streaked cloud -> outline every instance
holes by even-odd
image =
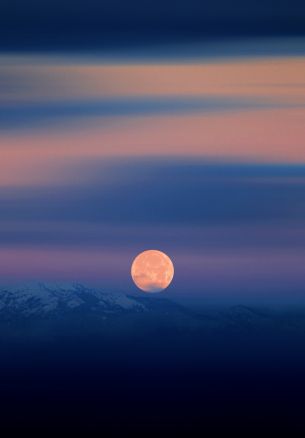
[[[128,283],[130,263],[136,253],[149,248],[159,247],[170,254],[177,267],[178,292],[226,291],[229,295],[238,290],[262,292],[268,284],[268,291],[291,288],[296,294],[305,281],[303,265],[305,239],[303,231],[305,223],[305,82],[304,57],[228,57],[169,62],[157,60],[131,62],[125,59],[118,62],[79,57],[25,56],[2,56],[0,69],[0,273],[2,277],[53,278],[102,281],[121,288]]]
[[[32,132],[17,131],[2,133],[0,137],[1,160],[0,165],[0,186],[19,185],[30,185],[34,183],[58,185],[59,181],[69,180],[76,182],[83,177],[84,173],[80,171],[76,179],[70,169],[82,160],[85,166],[88,159],[125,158],[133,159],[137,157],[189,157],[216,160],[305,163],[304,139],[305,135],[305,110],[298,108],[286,108],[284,109],[267,109],[236,111],[230,111],[199,114],[183,114],[156,116],[120,117],[108,118],[103,125],[96,117],[85,125],[74,124],[68,129],[63,129]]]
[[[305,69],[304,56],[299,56],[248,58],[222,58],[217,60],[205,59],[187,62],[179,61],[168,63],[156,60],[149,60],[143,63],[130,61],[113,63],[103,59],[91,61],[85,57],[57,59],[53,57],[8,57],[2,54],[0,72],[0,101],[8,103],[18,103],[70,101],[95,100],[115,98],[150,97],[193,97],[207,96],[220,98],[224,97],[236,99],[247,98],[269,100],[273,98],[273,102],[304,103],[305,91]]]
[[[213,163],[168,159],[170,160],[140,160],[136,162],[120,161],[88,161],[86,169],[83,162],[82,172],[87,174],[81,184],[63,183],[57,187],[52,185],[21,187],[3,187],[0,191],[0,200],[2,207],[1,221],[62,221],[86,223],[166,225],[213,225],[279,223],[287,220],[298,223],[305,221],[304,189],[305,185],[305,166],[269,165]],[[80,172],[78,165],[74,173]]]
[[[86,101],[82,101],[50,103],[21,104],[7,105],[0,106],[0,130],[9,131],[19,129],[38,129],[62,126],[66,128],[83,120],[87,121],[93,118],[96,120],[99,119],[101,124],[105,123],[104,119],[108,120],[115,117],[124,117],[151,116],[163,114],[178,114],[207,113],[248,110],[251,109],[276,107],[277,105],[270,103],[266,103],[255,100],[219,98],[202,97],[201,99],[191,98],[175,98],[138,98]]]

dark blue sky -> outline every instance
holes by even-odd
[[[0,48],[5,49],[40,49],[44,48],[63,49],[67,48],[84,49],[117,47],[180,41],[191,39],[204,39],[246,36],[286,35],[303,35],[305,31],[305,3],[301,0],[264,0],[256,1],[252,0],[245,2],[241,0],[226,1],[178,0],[146,2],[135,0],[126,1],[122,0],[109,1],[91,0],[26,0],[5,0],[1,2],[0,17]]]

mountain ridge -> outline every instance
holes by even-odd
[[[169,333],[178,335],[181,339],[186,336],[237,335],[248,336],[298,333],[301,337],[305,335],[305,309],[296,311],[276,311],[272,309],[256,308],[240,304],[221,310],[195,310],[164,297],[141,293],[137,294],[118,292],[110,292],[98,287],[94,287],[77,283],[58,283],[36,282],[10,286],[0,286],[0,336],[2,340],[11,336],[21,336],[45,334],[58,335],[71,334],[80,336],[114,334],[121,336],[129,335],[136,336],[147,333]]]

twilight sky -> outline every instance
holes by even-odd
[[[142,250],[153,248],[168,252],[175,265],[175,278],[168,294],[219,300],[302,300],[305,276],[305,41],[299,25],[305,14],[304,2],[279,2],[274,12],[272,1],[243,3],[219,1],[203,8],[203,1],[177,2],[175,11],[156,2],[145,12],[141,3],[134,1],[137,13],[121,4],[89,1],[83,17],[83,1],[53,3],[45,2],[45,12],[41,12],[35,0],[23,2],[21,8],[11,7],[15,2],[4,2],[4,13],[0,19],[1,37],[0,74],[0,273],[3,282],[39,279],[94,282],[112,289],[134,290],[130,277],[130,265],[135,255]],[[104,7],[100,22],[93,11]],[[54,38],[54,24],[59,27]]]
[[[212,1],[200,0],[156,0],[152,2],[137,0],[43,0],[2,0],[0,19],[0,46],[4,49],[31,49],[48,50],[57,49],[90,50],[116,48],[119,52],[131,45],[145,48],[156,43],[162,44],[179,41],[218,38],[257,36],[304,35],[305,4],[303,0],[233,0],[216,0]]]

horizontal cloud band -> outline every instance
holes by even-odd
[[[289,220],[303,223],[305,219],[305,165],[270,165],[196,162],[192,160],[181,160],[172,158],[160,160],[88,160],[83,165],[81,172],[88,176],[79,184],[64,183],[58,187],[49,186],[33,187],[2,187],[0,191],[1,221],[64,221],[121,224],[144,224],[209,225],[248,224],[285,221]],[[77,160],[75,166],[76,177],[80,170]]]
[[[131,97],[123,99],[94,100],[86,101],[31,103],[12,104],[0,105],[0,130],[14,130],[17,128],[39,128],[59,123],[82,119],[128,116],[135,116],[183,113],[206,113],[225,111],[267,108],[278,108],[279,104],[257,99],[236,99],[211,97],[191,98],[146,98],[144,97],[138,98]],[[282,107],[288,107],[292,105],[283,104],[279,105]],[[299,106],[294,104],[293,107]]]

